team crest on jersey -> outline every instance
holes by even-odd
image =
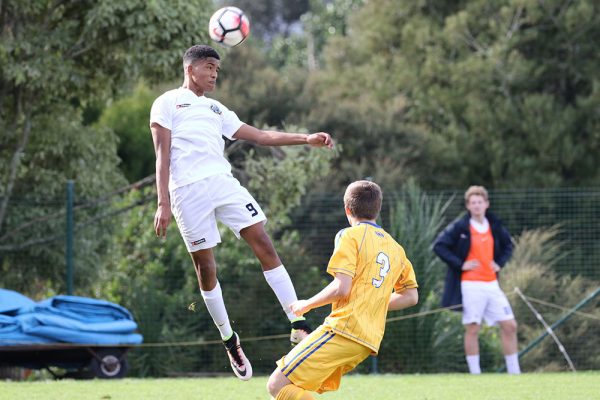
[[[192,105],[189,103],[184,103],[182,104],[178,104],[176,105],[176,109],[177,109],[188,107]]]
[[[223,114],[222,113],[222,112],[219,107],[215,104],[211,104],[211,106],[210,107],[212,111],[219,115]]]

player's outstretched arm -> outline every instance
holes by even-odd
[[[341,273],[337,273],[333,281],[327,286],[314,296],[307,300],[298,300],[290,305],[291,309],[297,316],[301,316],[311,310],[334,302],[347,297],[350,293],[352,285],[352,277]]]
[[[388,310],[391,311],[404,309],[416,305],[418,302],[418,292],[416,288],[410,288],[398,293],[397,292],[391,293]]]
[[[151,129],[156,157],[156,171],[157,201],[158,205],[154,221],[154,228],[157,236],[162,237],[166,237],[167,228],[171,219],[170,199],[168,189],[170,158],[171,131],[156,123],[151,123]]]
[[[333,148],[334,142],[330,135],[324,132],[320,132],[311,134],[297,133],[290,133],[275,131],[264,131],[247,124],[243,124],[233,136],[236,139],[246,140],[260,145],[267,146],[301,145],[306,144],[316,147],[324,147]]]

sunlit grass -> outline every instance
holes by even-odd
[[[515,376],[504,374],[487,374],[476,376],[464,374],[412,375],[387,375],[365,376],[353,375],[343,378],[341,390],[314,397],[324,399],[365,400],[408,399],[431,400],[437,399],[500,400],[508,399],[531,400],[594,399],[600,392],[600,372],[560,373],[526,374]],[[253,377],[248,383],[234,378],[135,379],[75,381],[71,380],[22,382],[0,382],[0,398],[20,400],[47,399],[109,400],[166,399],[269,399],[265,389],[267,377]]]

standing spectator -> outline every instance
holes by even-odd
[[[462,320],[465,329],[464,346],[469,372],[475,374],[481,374],[478,337],[483,319],[490,326],[499,323],[502,345],[508,373],[519,374],[520,368],[518,359],[517,324],[510,305],[506,296],[499,286],[497,279],[498,273],[510,258],[513,246],[510,235],[499,219],[487,211],[489,207],[488,192],[483,186],[470,186],[466,192],[464,198],[468,213],[451,223],[435,240],[433,250],[448,266],[441,306],[448,307],[462,304],[463,315]]]

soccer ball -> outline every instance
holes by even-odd
[[[211,38],[218,43],[226,47],[233,47],[238,45],[246,39],[250,32],[250,25],[249,20],[242,10],[236,7],[229,6],[220,9],[213,14],[209,22],[209,34]]]

